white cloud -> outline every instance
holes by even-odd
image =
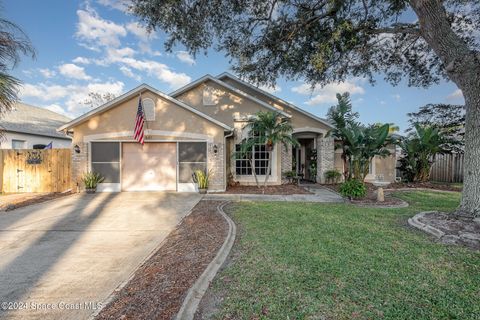
[[[337,93],[341,93],[348,92],[352,95],[359,94],[361,95],[365,93],[364,88],[359,85],[360,79],[355,79],[351,80],[348,80],[344,82],[327,84],[323,87],[318,87],[312,88],[309,84],[305,83],[298,86],[292,88],[293,92],[303,95],[309,95],[313,96],[304,104],[311,105],[315,105],[327,103],[333,103],[337,101],[336,96]]]
[[[77,24],[77,28],[76,35],[78,39],[85,42],[84,45],[88,48],[92,49],[97,48],[98,50],[98,45],[109,47],[117,47],[121,45],[120,37],[123,37],[127,35],[127,31],[123,26],[104,19],[99,16],[96,11],[88,7],[86,10],[77,10],[77,14],[79,21]]]
[[[47,78],[51,78],[55,76],[56,74],[56,72],[47,68],[40,68],[38,70],[43,77]]]
[[[260,89],[267,92],[271,94],[273,94],[281,92],[281,87],[277,85],[276,85],[272,87],[270,86],[260,86],[259,89]]]
[[[71,84],[63,86],[61,85],[49,85],[42,83],[34,85],[32,84],[25,84],[20,92],[20,96],[22,99],[27,98],[32,98],[46,102],[53,102],[50,106],[59,110],[51,105],[55,105],[65,105],[64,113],[69,115],[76,116],[88,111],[88,106],[81,103],[88,98],[88,92],[111,93],[117,96],[123,93],[124,89],[124,83],[120,81],[108,81],[110,82],[98,83],[90,83],[86,85],[75,85]],[[64,102],[60,102],[61,99]]]
[[[131,2],[132,1],[126,0],[97,0],[98,3],[104,6],[119,10],[124,12],[128,10],[128,7]]]
[[[122,66],[119,68],[122,73],[126,76],[134,79],[139,82],[141,81],[141,77],[137,74],[136,74],[129,68],[125,66]]]
[[[400,101],[401,97],[400,94],[395,94],[391,96],[397,101]]]
[[[156,33],[154,32],[148,32],[146,28],[141,25],[137,22],[131,22],[126,25],[126,29],[137,37],[141,40],[144,41],[148,41],[152,39],[156,39],[157,37]]]
[[[38,99],[44,101],[51,101],[64,98],[68,95],[68,90],[69,90],[68,86],[52,85],[46,85],[42,83],[35,85],[26,83],[22,85],[19,93],[20,97],[24,98],[25,97],[30,97]]]
[[[461,90],[459,89],[457,89],[445,98],[449,101],[453,101],[464,100],[463,94]]]
[[[64,75],[66,77],[81,80],[90,80],[93,78],[86,74],[84,68],[76,65],[74,64],[68,63],[66,64],[60,65],[59,68],[60,74]]]
[[[188,52],[184,51],[179,51],[176,53],[176,57],[182,62],[190,65],[194,65],[195,64],[195,60],[193,58]]]
[[[89,64],[91,63],[91,59],[85,57],[81,57],[79,56],[72,60],[72,62],[79,64]]]

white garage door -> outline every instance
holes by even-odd
[[[122,190],[127,191],[151,191],[176,190],[176,163],[177,159],[176,150],[176,143],[145,143],[143,146],[138,143],[122,143]]]

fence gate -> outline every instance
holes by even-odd
[[[2,192],[6,193],[29,192],[62,192],[71,188],[71,153],[70,149],[56,149],[44,150],[25,149],[21,150],[3,150],[3,185]]]

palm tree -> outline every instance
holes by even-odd
[[[350,176],[350,171],[348,167],[347,153],[348,143],[342,131],[348,130],[358,125],[357,120],[359,116],[358,112],[353,112],[349,92],[344,92],[346,93],[336,95],[338,102],[336,106],[330,107],[327,114],[327,118],[335,127],[329,131],[327,135],[332,137],[339,143],[335,145],[335,149],[342,149],[342,155],[341,155],[344,166],[344,179],[347,180]]]
[[[299,145],[298,141],[292,136],[293,128],[290,123],[289,119],[283,117],[277,112],[258,112],[245,129],[249,131],[248,138],[243,141],[240,145],[240,150],[237,155],[243,156],[246,154],[250,154],[260,145],[264,145],[268,155],[267,160],[267,168],[263,185],[264,185],[264,192],[269,178],[272,165],[272,157],[274,146],[281,143],[286,148],[290,145],[295,146]],[[258,188],[259,186],[255,165],[255,160],[250,157],[248,159],[251,165],[253,174]]]
[[[18,100],[18,87],[21,83],[20,80],[10,75],[9,71],[19,63],[21,55],[28,55],[34,58],[35,56],[35,51],[27,35],[15,24],[5,19],[0,18],[0,117],[6,112],[10,111],[15,102]]]
[[[440,154],[447,153],[447,151],[444,147],[447,141],[438,127],[428,126],[422,126],[418,124],[415,124],[415,132],[414,132],[399,144],[405,156],[400,161],[400,169],[406,174],[407,178],[415,181],[419,181],[423,182],[428,181],[430,174],[431,168],[435,160],[435,155]]]
[[[390,128],[390,124],[378,125],[378,124],[367,126],[358,124],[356,125],[352,125],[342,129],[340,131],[345,141],[345,156],[348,162],[349,177],[354,177],[362,182],[368,173],[370,163],[375,156],[387,157],[391,152],[387,149],[387,145],[393,142],[389,137]]]

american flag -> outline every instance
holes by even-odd
[[[141,97],[139,97],[139,101],[135,124],[134,134],[134,138],[135,140],[143,145],[144,143],[144,128],[145,116],[143,110],[141,99]]]

